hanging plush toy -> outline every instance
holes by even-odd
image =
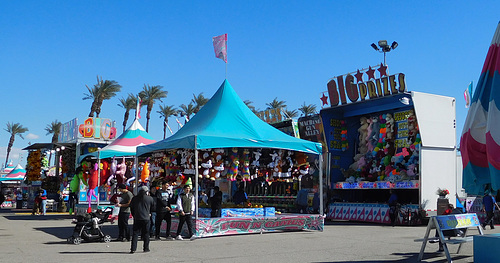
[[[104,185],[107,183],[107,179],[109,178],[110,174],[109,164],[107,161],[103,160],[101,162],[101,170],[99,186]]]
[[[249,165],[250,165],[249,154],[250,153],[248,149],[245,149],[243,152],[243,158],[242,156],[243,161],[242,174],[241,172],[244,181],[249,181],[251,180],[250,176],[250,172]]]
[[[213,169],[211,175],[211,180],[216,180],[214,179],[220,178],[221,174],[224,170],[224,149],[214,149],[213,154],[213,158],[214,162]]]
[[[126,179],[125,175],[127,168],[126,162],[124,156],[121,163],[117,165],[117,169],[115,173],[115,174],[117,181],[118,184],[123,183],[124,183]]]
[[[199,159],[201,162],[199,172],[199,178],[204,178],[202,177],[209,178],[210,176],[210,170],[212,167],[212,161],[210,157],[210,153],[207,151],[200,151],[199,154],[200,155]]]
[[[88,190],[87,194],[88,206],[88,210],[92,211],[91,210],[91,203],[92,197],[97,198],[96,193],[96,189],[98,185],[98,167],[99,169],[98,163],[95,163],[94,168],[88,180]]]
[[[115,184],[116,180],[117,162],[116,158],[114,156],[110,165],[110,176],[108,177],[107,184],[111,186]]]
[[[262,154],[261,151],[261,149],[257,149],[259,150],[253,152],[254,156],[253,160],[251,164],[252,168],[254,168],[254,171],[252,175],[251,174],[251,179],[255,179],[259,176],[258,171],[259,173],[260,162],[260,158]]]
[[[149,181],[150,172],[149,167],[149,157],[144,164],[142,168],[141,175],[141,182],[145,183]]]
[[[232,148],[231,156],[230,157],[231,161],[231,165],[229,169],[228,168],[227,176],[230,181],[235,181],[238,174],[239,161],[238,154],[238,149],[236,148]]]

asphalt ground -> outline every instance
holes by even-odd
[[[192,241],[152,241],[150,246],[151,252],[147,253],[142,252],[142,240],[138,244],[138,251],[134,254],[129,254],[130,242],[113,241],[109,243],[95,242],[84,242],[80,245],[68,244],[66,239],[72,234],[75,225],[70,223],[73,217],[65,213],[49,213],[45,216],[33,216],[27,211],[0,209],[0,262],[118,262],[122,263],[131,262],[275,262],[416,262],[422,243],[413,241],[424,237],[426,226],[399,226],[393,227],[385,225],[327,221],[323,232],[314,231],[282,232],[202,238]],[[448,245],[454,262],[473,262],[473,249],[472,242],[463,244],[460,254],[455,253],[459,245]],[[427,244],[423,262],[446,262],[445,254],[438,251],[438,244]],[[102,229],[104,233],[116,238],[118,233],[118,228],[116,224],[105,223]],[[488,228],[484,234],[500,232],[498,227],[493,231]],[[477,234],[476,229],[470,229],[468,234]]]

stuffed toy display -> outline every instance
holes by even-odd
[[[210,178],[211,169],[213,165],[212,164],[212,159],[210,153],[210,151],[199,151],[199,162],[202,162],[200,163],[199,172],[199,178]]]
[[[143,183],[147,183],[149,180],[150,173],[149,164],[149,157],[145,162],[143,166],[142,165],[141,176],[141,182]]]
[[[243,161],[243,165],[242,169],[241,174],[243,178],[243,181],[251,181],[250,176],[250,171],[249,167],[250,165],[249,152],[250,154],[249,150],[245,149],[243,152],[242,161]]]
[[[238,174],[238,169],[240,161],[239,162],[238,149],[236,148],[232,148],[230,158],[231,165],[230,166],[227,173],[228,180],[233,181],[235,181]]]
[[[212,180],[214,180],[220,178],[225,168],[224,167],[224,149],[214,149],[212,154],[213,162],[214,162],[212,172],[210,178]]]
[[[387,113],[369,116],[361,116],[359,120],[360,127],[357,130],[359,134],[357,153],[353,158],[353,162],[348,168],[342,172],[347,179],[345,181],[360,181],[364,180],[373,181],[384,181],[395,182],[403,180],[418,179],[419,150],[421,143],[420,135],[418,131],[418,125],[413,110],[408,111],[407,119],[399,120],[396,126],[393,114]],[[408,126],[407,139],[404,139],[407,131],[403,130],[398,133],[397,126],[404,128]],[[399,144],[399,148],[394,146]],[[406,126],[404,122],[408,122]]]
[[[91,209],[91,199],[92,197],[97,198],[96,191],[97,186],[98,188],[98,178],[99,174],[98,171],[99,167],[98,163],[95,163],[94,168],[88,179],[88,183],[87,200],[89,201],[88,204],[88,209],[92,210]]]

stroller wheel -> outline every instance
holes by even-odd
[[[106,243],[109,243],[111,240],[111,236],[110,235],[106,235],[103,237],[103,241]]]
[[[67,242],[71,244],[74,242],[74,238],[75,237],[71,236],[67,238]]]
[[[80,237],[75,237],[73,240],[73,244],[77,245],[81,244],[82,240],[82,238]]]

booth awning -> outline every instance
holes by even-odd
[[[23,181],[25,177],[26,171],[19,163],[15,168],[3,177],[0,177],[0,181]]]
[[[247,148],[277,148],[316,154],[322,154],[322,144],[299,139],[288,135],[275,128],[263,121],[250,110],[238,96],[227,80],[225,80],[218,90],[193,118],[171,137],[153,144],[137,147],[137,154],[138,156],[159,150],[166,149],[176,149],[180,148],[191,149],[203,149],[236,147]]]

